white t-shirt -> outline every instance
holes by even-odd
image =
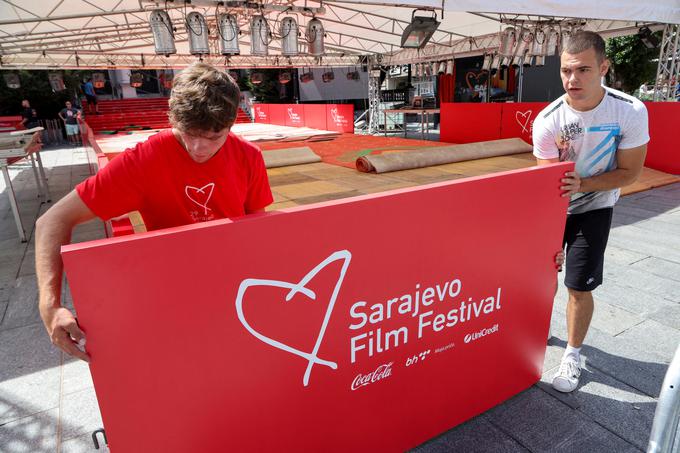
[[[583,178],[601,174],[617,168],[616,153],[622,150],[638,147],[645,144],[649,141],[647,109],[644,104],[637,99],[619,91],[605,87],[606,93],[599,105],[590,111],[581,112],[572,109],[567,103],[564,95],[553,102],[540,112],[533,124],[534,155],[541,159],[550,159],[559,157],[559,161],[574,161],[576,172]],[[571,197],[568,213],[573,214],[614,206],[619,197],[620,189],[575,194]]]

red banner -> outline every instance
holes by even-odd
[[[305,120],[304,109],[303,104],[285,104],[285,126],[296,127],[301,127],[305,126]]]
[[[333,129],[327,129],[327,125],[326,110],[327,108],[325,104],[302,104],[304,110],[305,126],[311,128],[323,130],[335,130]]]
[[[350,104],[330,104],[326,106],[326,114],[327,130],[354,133],[354,106]]]
[[[269,104],[253,104],[254,112],[254,121],[257,123],[271,123],[269,113]]]
[[[548,103],[544,102],[542,103],[510,103],[502,104],[501,119],[501,131],[500,138],[520,138],[530,144],[534,143],[532,140],[533,122],[542,109],[546,107]]]
[[[113,452],[334,451],[405,451],[494,406],[540,380],[555,287],[554,255],[561,245],[567,199],[560,196],[557,181],[572,164],[557,164],[301,207],[233,221],[225,220],[63,247],[62,254],[80,324],[86,333],[93,378],[109,443]]]
[[[286,125],[287,117],[287,113],[286,109],[287,105],[283,104],[269,104],[269,112],[270,124],[281,125]]]

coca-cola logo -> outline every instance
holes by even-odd
[[[358,374],[353,381],[351,386],[351,390],[355,390],[359,388],[386,378],[391,376],[392,371],[391,367],[393,362],[381,365],[374,371],[370,373],[366,374]]]

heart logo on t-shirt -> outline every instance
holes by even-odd
[[[317,356],[336,301],[351,259],[351,253],[347,250],[341,250],[333,253],[310,271],[297,283],[275,280],[248,278],[243,280],[240,284],[235,302],[238,318],[247,331],[261,341],[273,347],[298,356],[306,360],[308,364],[303,379],[303,386],[308,385],[312,368],[315,364],[323,365],[335,370],[338,366],[336,362],[322,359]],[[340,260],[344,261],[331,296],[327,303],[326,311],[312,351],[308,352],[296,348],[255,329],[251,325],[246,319],[243,308],[244,296],[250,287],[274,287],[288,290],[282,302],[290,302],[297,293],[302,294],[312,300],[316,300],[316,293],[306,286],[319,272],[332,263]]]
[[[208,210],[212,210],[206,206],[207,205],[213,193],[215,183],[209,183],[200,188],[189,186],[185,186],[185,194],[191,201],[204,209],[204,215],[207,215]]]
[[[525,112],[523,112],[517,111],[515,115],[516,116],[516,120],[521,127],[522,128],[522,132],[524,132],[528,133],[529,131],[529,123],[531,119],[532,111],[533,110],[529,110]]]

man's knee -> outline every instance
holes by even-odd
[[[592,291],[581,291],[569,288],[568,291],[570,299],[579,304],[584,303],[592,303]]]

